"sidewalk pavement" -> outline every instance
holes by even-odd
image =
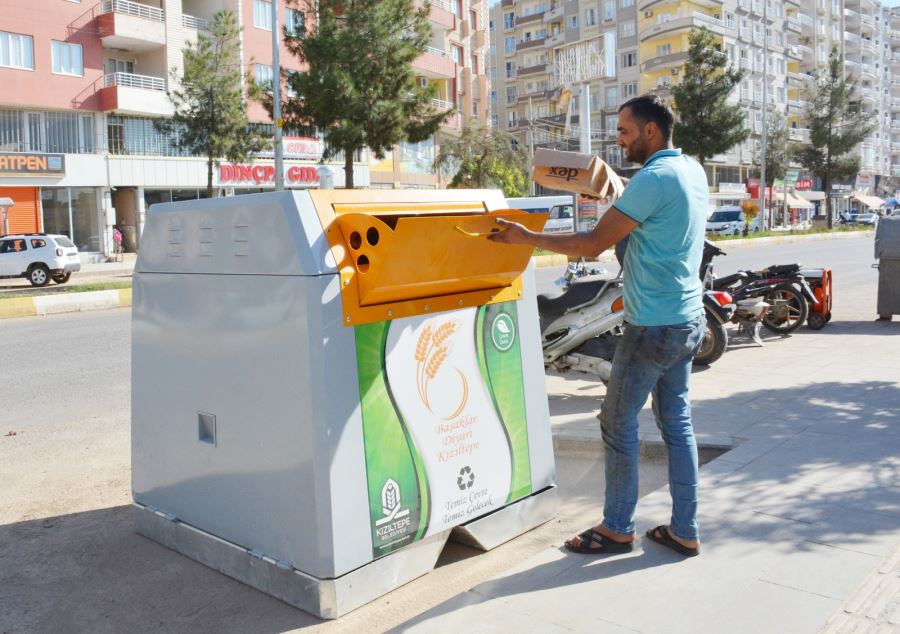
[[[874,322],[866,304],[855,314],[844,313],[817,333],[803,328],[787,339],[766,334],[763,348],[734,337],[730,350],[711,368],[692,374],[692,394],[698,445],[732,449],[701,468],[701,556],[689,559],[642,538],[644,530],[668,521],[670,502],[667,487],[656,491],[638,501],[638,544],[632,553],[604,558],[573,554],[556,545],[395,629],[404,632],[723,632],[900,632],[900,323]],[[557,445],[582,446],[601,452],[599,426],[593,415],[605,390],[590,378],[548,377],[552,427]],[[661,442],[648,406],[641,414],[640,433],[645,448],[659,447]],[[586,490],[584,494],[597,500],[596,515],[584,517],[584,529],[600,520],[602,490]]]

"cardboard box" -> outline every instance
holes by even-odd
[[[597,198],[619,198],[625,186],[616,173],[602,160],[598,156],[540,148],[534,153],[533,179],[536,183],[549,188],[577,193]]]

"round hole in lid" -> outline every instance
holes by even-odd
[[[357,250],[361,247],[362,242],[362,238],[359,232],[354,231],[350,235],[349,239],[350,245],[352,249]]]
[[[377,245],[380,237],[379,234],[378,229],[374,227],[370,227],[367,231],[366,238],[369,245],[373,246]]]
[[[369,264],[369,258],[365,255],[361,255],[357,260],[357,269],[362,273],[368,272]]]

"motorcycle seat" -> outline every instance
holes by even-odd
[[[801,266],[798,264],[788,264],[784,265],[773,265],[764,270],[763,272],[771,276],[777,276],[795,274],[800,270]]]
[[[568,309],[588,302],[594,298],[608,280],[595,280],[575,281],[568,288],[558,295],[543,294],[537,295],[537,304],[542,323],[547,323],[563,315]]]
[[[747,279],[748,277],[747,273],[740,271],[730,275],[717,278],[713,281],[713,289],[720,289],[729,287],[733,285],[737,282],[741,282]]]

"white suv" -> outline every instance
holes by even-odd
[[[67,236],[36,233],[8,235],[0,237],[0,278],[25,277],[33,286],[40,287],[47,285],[51,279],[59,285],[68,281],[72,272],[80,271],[81,265],[77,248]]]
[[[708,219],[706,225],[706,232],[721,235],[738,235],[743,232],[746,220],[744,213],[740,207],[736,206],[724,206],[715,209]],[[759,216],[757,215],[751,222],[749,227],[750,231],[755,233],[760,231]]]

